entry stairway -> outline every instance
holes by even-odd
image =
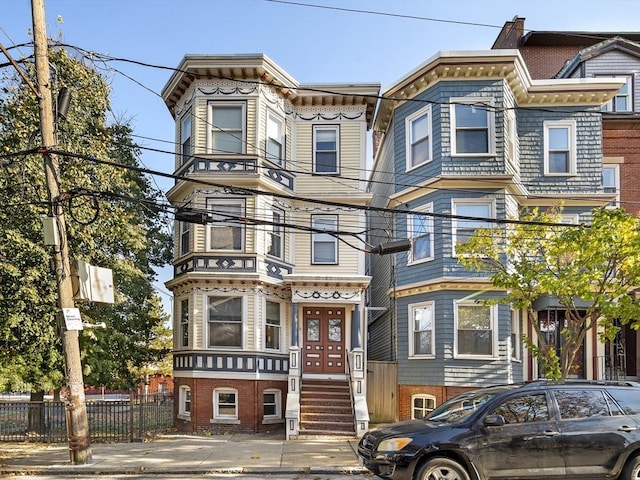
[[[303,379],[301,383],[300,398],[300,417],[298,438],[305,437],[335,437],[356,436],[354,420],[354,413],[349,381],[345,380],[327,380]]]

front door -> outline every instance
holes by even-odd
[[[303,372],[308,373],[345,373],[345,352],[344,348],[345,312],[344,308],[324,307],[304,307],[303,312],[304,337],[303,358]]]

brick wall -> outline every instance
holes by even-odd
[[[620,164],[620,179],[621,203],[624,208],[631,213],[640,214],[640,191],[638,188],[638,183],[640,179],[640,122],[631,122],[615,129],[605,129],[603,132],[603,145],[605,157],[623,157],[624,163]]]
[[[410,385],[399,385],[399,421],[411,419],[412,411],[412,395],[431,395],[435,397],[437,406],[456,395],[474,389],[469,387],[447,386]]]

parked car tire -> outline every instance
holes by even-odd
[[[471,480],[465,469],[458,463],[450,459],[442,457],[437,457],[429,460],[420,468],[414,478],[416,480],[439,480],[443,479],[452,480]]]
[[[640,454],[636,454],[636,455],[628,460],[625,466],[622,474],[620,478],[622,480],[640,480]]]

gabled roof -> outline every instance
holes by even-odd
[[[520,40],[520,47],[560,46],[588,46],[600,43],[602,40],[618,36],[624,37],[636,42],[640,41],[640,32],[594,32],[572,31],[532,31],[523,35]]]
[[[613,50],[617,50],[636,57],[640,58],[640,43],[633,41],[621,36],[614,36],[589,47],[585,48],[580,51],[572,58],[568,60],[556,76],[558,78],[565,78],[571,76],[579,66],[582,63],[588,60],[599,56],[605,53]]]

